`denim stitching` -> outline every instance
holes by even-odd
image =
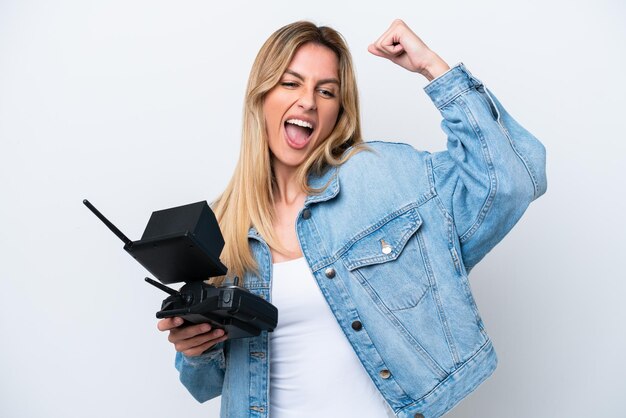
[[[497,180],[494,167],[489,152],[489,148],[487,144],[482,131],[467,104],[464,100],[460,99],[457,102],[460,108],[466,116],[475,133],[481,144],[484,162],[487,167],[487,173],[490,181],[489,184],[489,192],[485,201],[474,222],[467,231],[460,236],[460,242],[463,243],[467,241],[478,229],[481,225],[490,209],[495,198],[497,187]]]
[[[445,377],[447,373],[430,355],[419,342],[415,339],[401,322],[385,304],[381,302],[379,307],[383,312],[396,327],[415,348],[419,352],[430,368],[432,372],[436,374],[441,378]],[[362,283],[367,281],[359,270],[357,270],[350,273],[360,276],[362,280],[358,281]],[[368,293],[375,299],[380,299],[377,293],[372,289]],[[429,287],[424,293],[424,296],[428,291]],[[367,290],[369,283],[368,286],[364,286]]]
[[[426,250],[425,244],[421,236],[418,236],[418,241],[428,279],[432,288],[433,294],[437,307],[438,314],[440,318],[449,350],[455,365],[455,367],[461,362],[455,345],[452,336],[439,294],[438,287]]]

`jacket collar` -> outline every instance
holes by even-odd
[[[338,167],[329,167],[321,176],[309,175],[308,182],[309,186],[315,189],[324,189],[318,194],[314,194],[307,196],[305,203],[305,207],[309,206],[310,204],[329,200],[335,197],[339,192]]]

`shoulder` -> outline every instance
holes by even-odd
[[[398,142],[382,141],[378,140],[376,141],[369,141],[364,143],[364,145],[375,150],[386,153],[405,152],[411,151],[412,152],[417,152],[411,145],[406,143]]]
[[[393,142],[374,141],[363,143],[364,149],[356,153],[346,162],[338,168],[338,177],[343,189],[352,191],[358,194],[368,194],[374,190],[380,195],[390,192],[412,194],[417,193],[421,190],[427,190],[431,188],[429,172],[430,156],[429,152],[419,151],[408,144]]]
[[[342,167],[342,170],[361,169],[365,167],[372,168],[390,167],[395,166],[397,170],[408,164],[414,166],[423,162],[431,155],[427,152],[419,151],[409,144],[398,142],[376,141],[369,141],[358,145],[363,149],[354,154]]]

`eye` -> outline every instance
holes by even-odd
[[[291,81],[283,81],[279,84],[281,84],[281,86],[289,88],[294,88],[298,86],[299,85],[295,82]]]
[[[335,96],[335,95],[332,91],[324,89],[318,89],[319,93],[324,97],[329,98],[334,98]]]

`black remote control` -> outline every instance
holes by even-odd
[[[124,249],[157,278],[160,283],[146,277],[147,282],[171,295],[164,300],[160,311],[156,313],[157,318],[182,317],[188,324],[209,323],[216,327],[225,329],[230,339],[257,336],[263,331],[273,331],[277,324],[278,311],[272,304],[238,286],[238,278],[233,279],[235,284],[217,287],[203,282],[209,278],[227,274],[227,269],[219,259],[224,243],[216,218],[206,201],[153,212],[141,240],[131,241],[87,200],[83,200],[84,204],[116,235],[124,242]],[[176,283],[185,282],[179,291],[169,288],[161,283]]]

